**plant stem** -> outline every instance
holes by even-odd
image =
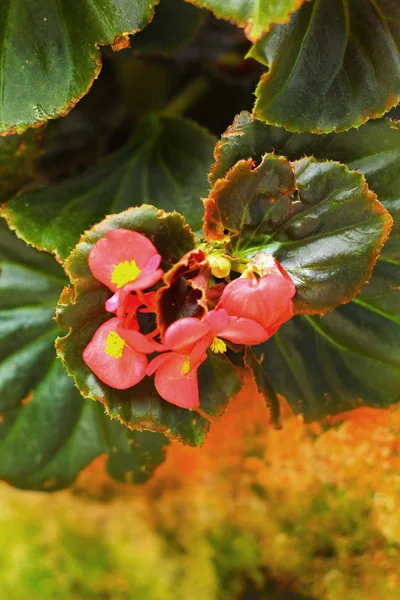
[[[174,117],[181,116],[200,98],[206,93],[209,87],[209,80],[204,76],[199,76],[191,81],[176,95],[175,95],[161,112],[162,116],[167,116]]]

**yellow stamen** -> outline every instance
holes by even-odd
[[[121,359],[125,345],[125,341],[115,332],[111,331],[108,335],[106,339],[105,352],[110,356],[116,359]]]
[[[191,365],[190,356],[187,356],[181,368],[181,372],[185,375],[189,373]]]
[[[111,278],[111,283],[115,283],[118,290],[128,283],[135,281],[141,272],[137,265],[135,260],[130,261],[126,261],[122,262],[115,266]]]
[[[211,351],[217,354],[226,352],[227,348],[227,347],[224,341],[217,337],[214,337],[210,346]]]

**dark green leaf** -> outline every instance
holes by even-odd
[[[6,0],[0,6],[0,41],[2,49],[1,75],[0,130],[3,134],[21,133],[29,127],[38,125],[68,112],[88,90],[101,69],[99,46],[114,43],[116,50],[123,46],[128,33],[134,33],[144,27],[152,17],[156,0],[104,0],[100,3],[92,2],[76,3],[69,0],[36,0],[32,2],[25,0]]]
[[[188,4],[182,0],[162,0],[156,8],[154,18],[150,25],[132,39],[131,47],[133,51],[142,54],[158,54],[167,55],[172,53],[190,40],[204,22],[207,13],[194,6]]]
[[[141,124],[130,143],[107,161],[78,176],[50,187],[27,193],[10,201],[3,212],[9,223],[27,242],[45,250],[56,253],[61,259],[65,259],[79,240],[81,233],[103,219],[105,215],[119,212],[127,208],[147,203],[168,210],[179,210],[195,230],[200,228],[203,208],[200,198],[207,195],[207,173],[212,161],[213,137],[195,124],[182,119],[150,116]]]
[[[289,20],[290,16],[305,0],[265,0],[186,0],[198,6],[207,8],[213,11],[216,16],[233,22],[239,26],[245,28],[245,33],[250,40],[255,41],[259,39],[264,32],[268,31],[273,24],[285,22]]]
[[[66,282],[64,272],[52,257],[28,247],[11,233],[2,221],[0,225],[0,477],[17,487],[52,490],[68,486],[76,477],[81,469],[97,456],[106,452],[109,456],[109,473],[121,480],[125,468],[127,480],[141,482],[161,460],[160,436],[154,438],[154,453],[150,457],[147,449],[143,454],[140,433],[131,446],[126,428],[117,422],[112,422],[91,400],[84,400],[55,354],[54,343],[59,330],[54,320],[55,308],[59,294]],[[131,463],[127,458],[131,449]],[[148,445],[147,437],[143,442]]]
[[[367,187],[363,176],[338,163],[306,158],[290,163],[285,157],[265,153],[259,166],[253,168],[253,159],[239,161],[224,177],[216,181],[206,202],[205,231],[208,240],[227,240],[234,258],[249,259],[260,251],[273,254],[290,274],[298,289],[295,299],[297,312],[305,314],[322,314],[347,301],[358,292],[362,284],[368,280],[377,256],[390,230],[391,218]]]
[[[390,236],[381,253],[370,281],[352,302],[323,317],[297,317],[283,326],[271,340],[257,348],[257,356],[265,358],[255,370],[256,377],[266,377],[273,389],[264,386],[264,392],[271,400],[277,392],[285,396],[296,412],[301,412],[311,420],[364,404],[380,407],[399,401],[400,397],[400,209],[399,197],[400,183],[400,131],[398,123],[383,119],[369,122],[359,129],[336,135],[291,134],[282,129],[267,126],[243,112],[223,137],[216,151],[216,161],[212,174],[212,180],[222,177],[238,160],[251,157],[258,163],[264,153],[274,149],[294,160],[308,154],[340,161],[364,173],[369,184],[395,220]]]
[[[151,379],[147,378],[134,387],[127,390],[117,390],[102,383],[85,364],[82,357],[83,351],[100,325],[111,316],[104,309],[105,301],[111,294],[107,288],[92,277],[88,264],[88,255],[95,242],[111,229],[122,228],[134,230],[146,235],[151,239],[163,257],[162,265],[166,270],[184,254],[193,248],[194,240],[189,228],[184,225],[182,217],[176,213],[168,214],[149,206],[141,206],[108,218],[85,234],[66,262],[66,267],[70,275],[71,281],[75,283],[74,289],[66,288],[60,299],[58,310],[58,322],[63,329],[70,330],[68,335],[58,340],[57,344],[58,350],[70,374],[74,376],[76,384],[83,395],[103,403],[109,415],[120,420],[132,429],[146,429],[158,431],[192,445],[201,445],[209,426],[208,421],[199,414],[167,403],[158,396]]]
[[[34,163],[40,154],[40,150],[37,141],[38,133],[30,131],[21,136],[15,136],[0,138],[0,203],[9,199],[25,185],[35,179]]]
[[[290,131],[313,131],[317,133],[346,130],[360,125],[372,117],[379,117],[400,101],[400,4],[395,0],[314,0],[303,5],[288,24],[277,25],[251,49],[249,55],[269,67],[268,73],[264,75],[256,91],[257,99],[254,110],[255,116],[273,125],[283,126]]]

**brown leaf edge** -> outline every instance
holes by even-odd
[[[96,66],[94,70],[93,76],[87,88],[77,97],[68,102],[65,108],[58,113],[47,118],[28,125],[14,126],[5,131],[0,131],[0,137],[4,137],[17,134],[20,135],[30,128],[36,129],[41,127],[51,120],[67,116],[76,105],[84,96],[88,94],[95,80],[98,78],[102,68],[102,61],[100,47],[110,45],[113,51],[118,51],[130,47],[130,40],[129,36],[137,33],[150,24],[154,17],[155,11],[155,7],[161,0],[156,0],[152,8],[152,13],[147,22],[142,29],[137,29],[117,34],[111,42],[101,41],[95,42],[95,52],[97,52],[97,56],[89,56],[96,60]]]
[[[270,31],[276,24],[284,24],[290,22],[292,15],[307,1],[313,1],[311,0],[294,0],[294,5],[288,12],[286,17],[277,22],[271,22],[265,25],[265,29],[257,35],[252,33],[253,27],[253,19],[251,18],[247,19],[231,18],[224,16],[217,10],[206,5],[204,0],[184,0],[187,2],[202,8],[206,8],[212,12],[215,17],[229,22],[243,29],[246,36],[251,42],[255,43],[264,35]]]

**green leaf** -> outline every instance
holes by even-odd
[[[34,168],[34,164],[41,152],[37,143],[38,133],[35,131],[30,131],[21,136],[16,136],[0,138],[0,204],[10,198],[24,186],[34,180],[36,176]]]
[[[200,198],[206,196],[208,188],[207,175],[212,159],[212,152],[215,140],[211,135],[193,123],[182,119],[151,115],[142,122],[129,144],[106,161],[78,176],[49,187],[26,193],[10,201],[2,212],[9,223],[26,242],[55,254],[61,259],[65,259],[77,243],[82,232],[103,219],[105,215],[119,212],[129,207],[148,203],[167,210],[178,210],[185,215],[189,224],[196,230],[201,228],[203,208]]]
[[[322,314],[350,300],[369,278],[377,256],[390,230],[391,218],[368,188],[362,175],[338,163],[306,158],[290,163],[285,157],[265,153],[259,166],[253,168],[253,159],[239,161],[224,177],[216,181],[205,204],[205,233],[208,240],[225,240],[234,258],[249,259],[260,251],[273,254],[290,274],[296,285],[295,305],[298,313],[309,314]]]
[[[252,41],[256,41],[274,24],[287,22],[291,14],[306,0],[200,0],[186,0],[198,6],[206,8],[214,12],[216,16],[233,22],[240,27],[244,27],[246,36]]]
[[[182,0],[162,0],[156,8],[154,18],[150,25],[132,39],[131,45],[133,52],[138,52],[141,54],[156,54],[167,55],[171,54],[189,41],[197,32],[205,20],[207,13],[194,6],[188,4]]]
[[[128,33],[134,33],[144,27],[151,20],[157,0],[103,0],[101,4],[92,2],[77,4],[68,0],[35,0],[34,4],[25,0],[2,2],[0,10],[0,41],[2,49],[1,73],[0,132],[4,134],[21,133],[31,126],[36,127],[50,119],[66,114],[89,89],[93,81],[99,74],[101,68],[100,45],[115,44],[115,49],[123,48]]]
[[[263,76],[256,90],[255,116],[273,125],[280,125],[293,132],[312,131],[316,133],[345,130],[358,126],[371,118],[379,117],[400,101],[400,4],[391,0],[314,0],[303,5],[288,24],[277,25],[250,50],[249,55],[269,67],[268,73]]]
[[[308,153],[347,163],[348,167],[363,172],[369,185],[395,220],[392,232],[380,255],[370,281],[353,301],[323,317],[297,317],[282,326],[271,340],[255,349],[261,364],[251,364],[259,384],[263,376],[267,384],[260,386],[271,402],[278,392],[287,398],[294,411],[303,413],[308,421],[365,404],[382,408],[400,400],[400,207],[399,200],[400,178],[400,124],[384,119],[370,121],[359,129],[339,134],[321,135],[295,134],[261,123],[246,113],[241,113],[226,133],[216,149],[216,160],[211,177],[212,181],[223,176],[238,160],[251,157],[258,163],[264,153],[274,149],[294,160]]]
[[[64,272],[52,257],[28,247],[11,233],[2,221],[0,225],[0,477],[15,486],[23,488],[53,490],[68,486],[88,463],[100,454],[108,453],[108,469],[111,475],[121,479],[126,469],[126,480],[141,482],[161,460],[161,436],[154,438],[154,453],[150,457],[147,449],[143,454],[142,444],[148,445],[148,440],[140,437],[131,441],[125,428],[119,422],[112,423],[101,408],[100,414],[96,404],[82,398],[55,353],[54,343],[59,330],[54,320],[55,308],[59,294],[66,282]]]
[[[84,396],[102,402],[105,406],[107,413],[113,418],[117,418],[131,429],[146,429],[163,433],[170,437],[192,445],[201,445],[209,426],[209,421],[196,412],[177,407],[164,401],[156,392],[151,378],[146,378],[137,385],[126,390],[117,390],[102,383],[92,372],[83,361],[82,354],[98,327],[111,316],[105,310],[104,305],[111,292],[93,277],[88,266],[88,255],[94,244],[109,231],[116,228],[130,229],[148,236],[152,241],[162,256],[162,266],[166,270],[184,254],[194,247],[194,239],[189,228],[185,226],[182,217],[176,213],[167,214],[150,206],[141,206],[107,218],[85,234],[65,264],[75,288],[66,288],[60,298],[58,309],[58,322],[63,329],[70,330],[68,334],[57,341],[57,349],[68,371],[75,379],[76,385]],[[227,401],[221,392],[220,402]],[[229,383],[228,394],[232,390]]]

